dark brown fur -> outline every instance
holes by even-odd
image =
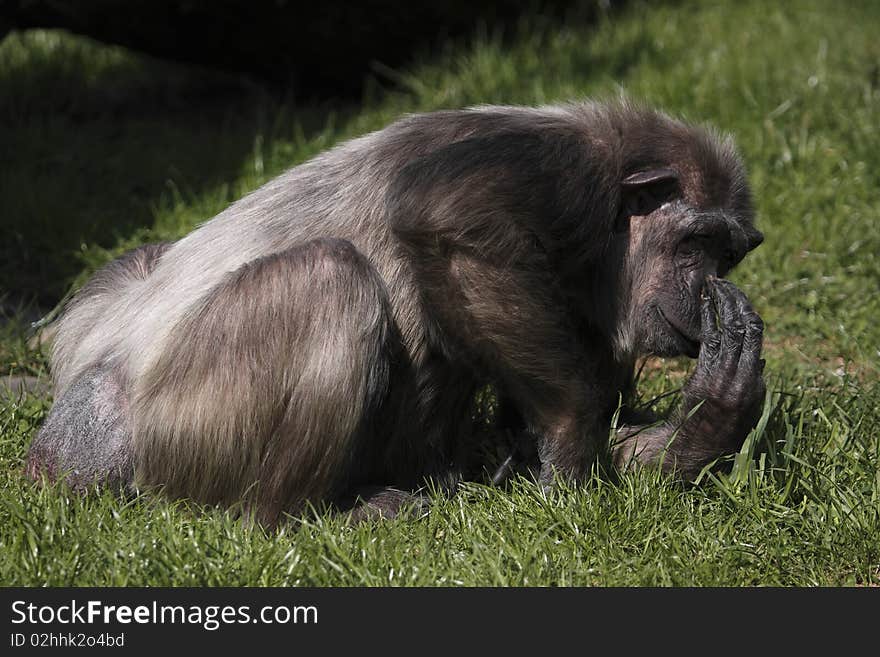
[[[84,436],[108,416],[117,422],[123,478],[130,487],[164,487],[166,493],[229,506],[240,501],[267,525],[312,503],[350,504],[359,497],[368,509],[391,514],[427,476],[454,483],[464,466],[475,391],[493,383],[536,442],[542,480],[586,477],[608,436],[611,415],[631,379],[634,359],[641,354],[694,352],[697,339],[720,347],[701,350],[697,374],[686,392],[685,411],[699,398],[712,397],[726,415],[697,414],[690,424],[681,419],[647,430],[623,430],[618,463],[638,460],[691,476],[706,462],[739,446],[753,420],[760,374],[755,368],[761,345],[756,316],[736,288],[712,283],[759,243],[743,169],[731,143],[707,131],[625,103],[583,104],[546,108],[487,108],[413,116],[339,147],[279,177],[179,242],[150,254],[153,268],[109,265],[81,292],[61,321],[53,363],[58,399],[29,453],[29,470],[105,480],[110,476],[94,453],[103,436]],[[121,389],[117,409],[80,404],[107,386]],[[721,328],[704,320],[709,303],[723,305]]]

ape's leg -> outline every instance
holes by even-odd
[[[392,379],[404,381],[391,371],[405,364],[384,286],[375,269],[349,242],[324,238],[251,262],[228,276],[171,333],[160,358],[135,385],[132,406],[134,428],[134,470],[138,485],[163,486],[166,492],[210,503],[244,502],[245,512],[272,526],[283,512],[297,513],[307,503],[333,502],[364,483],[396,484],[394,468],[401,432],[380,430],[391,394]]]

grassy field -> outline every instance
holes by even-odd
[[[622,91],[692,120],[710,122],[735,135],[747,162],[766,241],[733,275],[765,319],[768,395],[765,415],[727,475],[707,476],[698,488],[683,490],[652,473],[635,473],[544,496],[525,480],[504,491],[473,485],[417,521],[396,520],[348,528],[332,517],[313,517],[273,534],[245,527],[221,511],[146,498],[124,501],[107,494],[78,497],[23,481],[20,470],[29,439],[51,404],[38,396],[0,394],[0,585],[880,585],[880,112],[880,4],[869,2],[803,2],[680,3],[650,8],[638,5],[593,28],[528,21],[511,40],[482,35],[395,75],[397,92],[373,85],[362,104],[301,105],[271,99],[246,83],[157,63],[55,32],[12,33],[0,45],[0,293],[16,314],[0,333],[0,374],[46,376],[45,357],[27,346],[23,319],[59,300],[69,285],[124,249],[145,241],[179,236],[278,172],[348,137],[382,126],[402,113],[478,103],[541,103],[586,96],[614,96]],[[656,360],[646,370],[641,387],[645,397],[677,389],[690,366],[686,360]]]

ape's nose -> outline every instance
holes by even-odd
[[[749,226],[746,230],[748,241],[748,250],[750,251],[756,248],[763,243],[764,239],[764,234],[758,230],[753,227]]]

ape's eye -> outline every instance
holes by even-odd
[[[712,241],[712,237],[708,235],[698,234],[693,234],[685,238],[681,243],[681,249],[689,253],[698,252],[704,252],[708,250]]]
[[[643,188],[638,190],[628,198],[628,210],[631,215],[643,216],[649,214],[661,205],[652,191],[648,188]]]

